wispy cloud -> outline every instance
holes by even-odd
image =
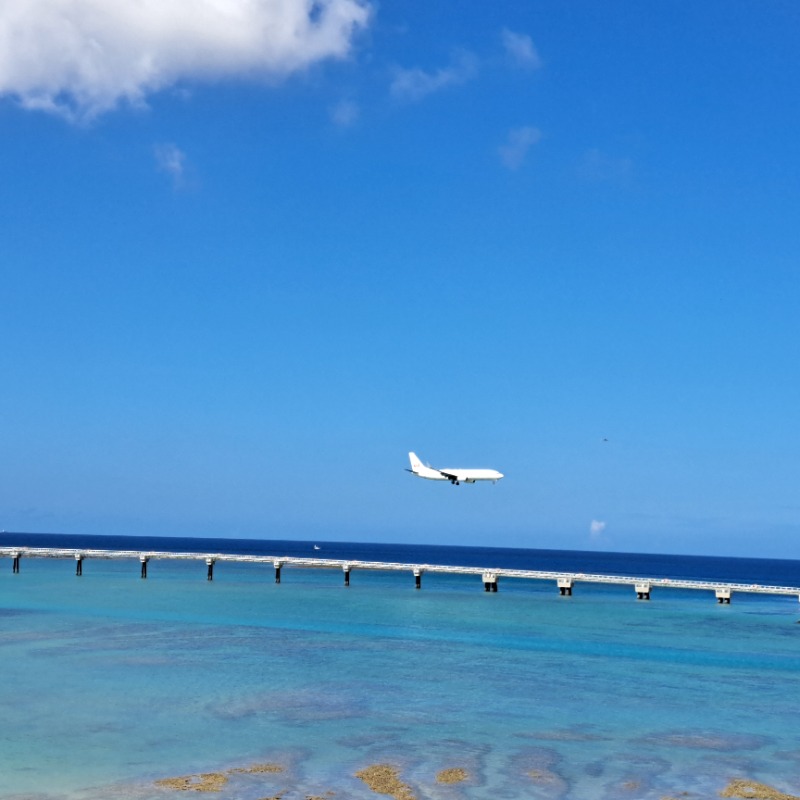
[[[542,66],[542,62],[538,52],[530,36],[523,34],[514,32],[506,28],[501,31],[501,36],[502,42],[507,54],[515,65],[531,69],[537,69]]]
[[[419,100],[431,94],[455,85],[462,84],[472,79],[478,73],[478,60],[474,54],[464,51],[459,51],[454,57],[450,65],[431,72],[427,72],[420,68],[396,68],[390,88],[391,94],[397,98],[412,101]]]
[[[159,170],[171,176],[174,186],[178,188],[184,185],[185,172],[186,168],[186,154],[173,143],[161,143],[154,146],[154,153],[157,165]]]
[[[360,112],[358,104],[351,100],[342,100],[330,109],[330,116],[335,125],[343,128],[352,126],[358,119]]]
[[[511,170],[519,169],[524,162],[531,147],[541,140],[542,136],[541,131],[535,127],[525,126],[510,130],[506,142],[499,147],[499,154],[504,165]]]
[[[634,169],[634,163],[632,159],[625,157],[616,157],[610,156],[597,148],[591,148],[584,153],[578,165],[578,174],[587,181],[621,183],[630,179]]]
[[[606,528],[606,522],[593,519],[590,524],[589,532],[592,539],[597,539],[601,537]]]
[[[23,107],[57,113],[73,121],[87,121],[124,101],[134,105],[144,105],[148,95],[185,79],[196,80],[253,75],[280,78],[328,58],[345,57],[351,49],[354,35],[368,24],[370,8],[365,0],[192,0],[190,14],[183,0],[5,0],[0,5],[0,95],[15,96]]]

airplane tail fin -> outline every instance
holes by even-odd
[[[420,460],[414,452],[409,452],[409,458],[412,472],[418,473],[423,466],[422,462]]]

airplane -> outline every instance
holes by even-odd
[[[505,476],[498,471],[491,469],[438,469],[423,465],[414,452],[409,452],[409,457],[411,468],[406,470],[419,477],[432,480],[448,480],[454,485],[458,485],[462,482],[467,483],[472,483],[483,480],[490,480],[494,483]]]

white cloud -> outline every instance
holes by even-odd
[[[515,170],[522,166],[530,148],[541,139],[541,132],[537,128],[529,126],[513,129],[509,132],[507,142],[499,148],[500,157],[507,168]]]
[[[24,108],[51,111],[73,120],[90,119],[123,101],[141,106],[149,94],[186,79],[211,79],[240,76],[282,77],[327,58],[347,56],[355,33],[366,25],[371,11],[364,0],[149,0],[2,0],[0,7],[0,95],[15,96]]]
[[[501,32],[501,36],[504,47],[508,55],[516,65],[532,69],[536,69],[540,68],[542,64],[541,59],[532,41],[531,37],[525,34],[516,33],[504,28]]]
[[[454,85],[465,83],[477,74],[478,66],[478,59],[469,52],[461,51],[454,58],[450,65],[432,72],[427,72],[419,68],[396,68],[390,88],[392,95],[398,98],[415,101],[423,98],[428,95]]]
[[[332,108],[330,112],[332,121],[339,127],[348,127],[352,125],[357,121],[360,111],[358,106],[354,101],[348,100],[342,100]]]
[[[600,537],[604,531],[606,527],[606,522],[593,519],[590,524],[590,534],[591,538],[596,539]]]
[[[182,185],[186,167],[186,154],[174,144],[170,143],[163,143],[155,146],[154,151],[158,168],[171,176],[176,187]]]
[[[634,162],[631,158],[610,156],[595,148],[591,148],[584,153],[578,167],[578,173],[584,179],[595,182],[625,183],[632,176],[634,169]]]

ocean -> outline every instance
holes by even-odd
[[[575,800],[693,798],[744,796],[757,783],[774,797],[800,796],[800,604],[798,598],[735,594],[731,605],[719,605],[711,592],[654,588],[651,601],[637,601],[631,587],[577,583],[572,597],[561,597],[553,582],[502,579],[497,594],[484,592],[480,576],[425,574],[418,592],[411,574],[354,571],[346,589],[340,571],[286,568],[278,585],[271,565],[217,563],[210,582],[203,562],[150,561],[147,580],[140,580],[138,561],[85,560],[80,578],[71,559],[29,559],[12,575],[11,558],[0,561],[0,800],[162,800],[205,789],[221,800],[377,798],[449,800],[538,798]],[[67,536],[2,533],[0,545],[264,554],[698,579],[794,586],[800,585],[800,561],[358,543]]]

